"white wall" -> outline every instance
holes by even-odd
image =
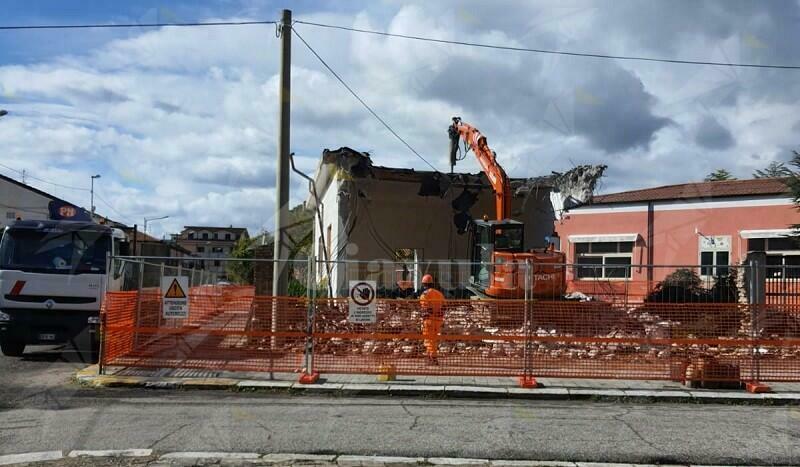
[[[325,237],[322,248],[327,248],[327,243],[330,242],[332,252],[329,260],[337,260],[336,252],[343,248],[346,241],[340,234],[343,228],[338,199],[338,194],[341,184],[338,178],[334,177],[325,192],[320,194],[320,202],[319,211],[322,216],[322,220],[323,232],[319,231],[319,219],[315,213],[314,226],[314,241],[313,254],[320,260],[324,260],[324,255],[320,255],[320,245],[321,235]],[[339,278],[337,272],[337,268],[333,267],[331,273],[332,277],[330,279],[330,284],[338,284]],[[320,281],[327,275],[326,268],[322,267],[317,269],[317,280]],[[328,232],[330,226],[331,238],[328,240]]]
[[[4,179],[0,179],[0,228],[3,228],[13,221],[18,217],[28,220],[46,220],[49,216],[48,205],[51,199],[17,185]]]

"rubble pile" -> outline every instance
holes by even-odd
[[[444,310],[445,320],[442,332],[445,336],[483,336],[480,340],[440,340],[439,351],[442,357],[463,357],[477,366],[486,365],[485,359],[516,361],[528,355],[535,359],[557,362],[567,366],[569,361],[600,362],[627,364],[663,365],[667,362],[692,362],[699,358],[708,361],[729,363],[750,361],[754,351],[736,341],[750,336],[742,332],[743,322],[749,321],[749,307],[740,305],[722,306],[681,306],[649,303],[625,304],[589,300],[565,302],[534,302],[528,312],[531,324],[526,328],[524,303],[515,301],[470,301],[448,302]],[[330,356],[366,356],[400,358],[418,358],[426,352],[421,337],[423,316],[417,300],[382,300],[378,302],[377,322],[373,324],[355,324],[348,321],[348,302],[332,300],[317,303],[313,332],[342,336],[317,338],[314,349],[316,354]],[[305,342],[303,338],[268,337],[246,340],[228,339],[232,347],[255,347],[265,351],[277,342],[279,353],[303,354]],[[278,331],[306,333],[307,303],[282,304]],[[782,329],[784,334],[799,334],[800,324],[796,316],[774,311],[765,322],[764,331]],[[272,303],[256,301],[246,330],[267,331],[271,329]],[[693,339],[719,339],[719,345],[668,345],[643,342],[607,342],[606,339]],[[776,361],[800,358],[800,348],[767,348],[758,349],[759,359]],[[690,370],[694,373],[702,373],[699,362]],[[571,339],[578,338],[578,342],[562,342],[559,338]]]

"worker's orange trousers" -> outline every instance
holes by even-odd
[[[437,357],[438,355],[439,338],[443,325],[443,319],[439,318],[428,318],[423,321],[423,329],[424,345],[426,349],[428,357]]]

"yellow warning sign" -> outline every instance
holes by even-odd
[[[189,290],[189,284],[188,277],[184,276],[162,276],[161,289],[164,294],[162,300],[163,317],[180,319],[188,317],[189,309],[189,298],[187,294]]]
[[[177,279],[173,279],[173,280],[167,291],[164,296],[166,298],[186,298],[186,295],[183,289],[180,285]]]

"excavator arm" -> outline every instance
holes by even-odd
[[[477,158],[483,170],[492,185],[495,196],[496,210],[496,219],[501,220],[511,218],[511,190],[509,178],[504,170],[497,162],[495,154],[489,147],[485,136],[476,128],[464,122],[458,117],[453,117],[453,122],[448,131],[451,143],[450,150],[451,165],[455,164],[455,157],[459,144],[459,140],[464,140]]]

